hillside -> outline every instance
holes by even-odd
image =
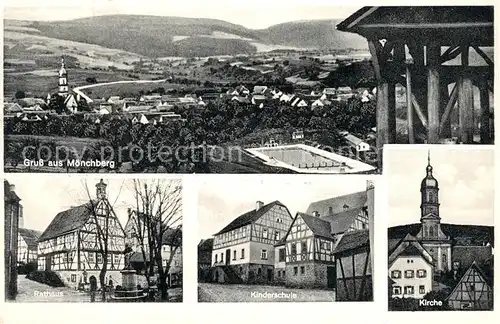
[[[109,15],[78,19],[67,21],[24,21],[4,20],[4,32],[21,34],[33,37],[43,37],[99,46],[103,48],[113,49],[150,57],[229,55],[251,53],[265,49],[270,50],[274,48],[270,45],[300,48],[333,48],[337,49],[354,48],[366,48],[366,42],[359,36],[334,30],[337,21],[331,20],[303,21],[280,24],[261,30],[248,29],[242,26],[215,19],[126,15]]]
[[[311,21],[303,21],[289,22],[275,25],[263,30],[259,30],[258,33],[267,42],[290,46],[301,47],[306,47],[336,49],[352,48],[359,49],[367,49],[367,41],[362,37],[355,34],[338,31],[335,27],[341,20],[313,20]]]

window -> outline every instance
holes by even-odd
[[[294,274],[295,277],[298,273],[298,267],[295,267],[293,268]]]
[[[426,270],[422,269],[418,269],[420,270],[417,270],[417,278],[425,278],[426,276]]]
[[[286,272],[285,274],[285,270],[282,270],[282,276],[284,279]]]
[[[69,261],[69,253],[64,253],[63,256],[63,263],[68,263]]]
[[[268,230],[267,229],[263,229],[263,236],[262,234],[263,238],[267,239],[268,237]]]
[[[405,278],[413,278],[414,276],[414,270],[406,270],[405,273]]]
[[[414,293],[414,287],[412,286],[405,286],[404,289],[404,294],[407,295],[413,295]]]
[[[241,249],[241,259],[244,259],[245,257],[245,249]]]
[[[401,295],[401,287],[399,286],[393,286],[392,289],[392,294],[395,295]]]
[[[218,261],[218,254],[215,254],[215,263],[219,262]]]
[[[261,275],[262,273],[262,269],[260,268],[258,268],[258,275]]]
[[[100,253],[96,253],[97,261],[97,263],[103,263],[103,261],[102,254]]]
[[[292,243],[291,248],[291,253],[292,255],[296,255],[297,253],[297,248],[296,243]]]
[[[92,252],[91,251],[88,255],[88,259],[89,263],[94,263],[95,261],[95,257],[94,259],[95,254]]]
[[[222,263],[224,259],[223,255],[225,254],[221,253],[220,256],[222,257],[220,258],[221,260]]]
[[[280,248],[279,251],[279,262],[284,262],[285,260],[285,248]]]
[[[301,265],[300,270],[301,275],[304,275],[305,273],[305,268],[306,267],[302,266]]]
[[[119,264],[120,259],[120,255],[118,254],[114,254],[114,262],[112,262],[116,265]]]
[[[331,248],[331,243],[329,242],[323,242],[323,249],[330,250]]]
[[[281,232],[277,231],[275,233],[274,239],[277,241],[281,240],[280,239],[280,233]]]
[[[108,264],[110,264],[112,259],[112,255],[111,254],[107,254],[107,260]]]
[[[475,290],[475,286],[473,282],[472,284],[469,285],[469,290],[473,292]]]
[[[429,229],[429,236],[432,237],[434,236],[434,228],[432,225]]]
[[[307,253],[307,241],[303,241],[305,242],[301,242],[301,253]]]
[[[71,274],[71,282],[76,282],[77,277],[76,274]]]
[[[391,278],[395,278],[396,279],[401,278],[401,271],[397,270],[393,270],[392,272],[391,270]]]
[[[268,256],[267,255],[267,250],[263,250],[265,249],[261,250],[261,259],[266,260],[267,260]]]
[[[278,217],[276,220],[277,223],[281,223],[284,221],[282,219]]]
[[[237,251],[235,249],[233,252],[233,260],[236,260],[237,255]]]
[[[419,294],[425,294],[425,286],[423,285],[419,285]]]
[[[453,268],[454,270],[458,270],[460,266],[460,262],[458,261],[454,261],[453,264]]]

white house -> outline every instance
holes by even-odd
[[[369,151],[370,149],[370,145],[353,135],[348,133],[344,138],[345,138],[347,143],[357,151],[355,152],[362,152]]]
[[[432,290],[433,276],[433,258],[414,237],[408,234],[396,247],[389,256],[389,277],[392,281],[391,298],[411,298],[422,299],[426,294]]]

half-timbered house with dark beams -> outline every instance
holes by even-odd
[[[493,288],[491,276],[487,275],[475,261],[464,274],[447,299],[449,307],[454,310],[493,310]]]
[[[335,238],[332,234],[331,226],[329,222],[314,216],[298,212],[284,240],[285,260],[285,268],[282,277],[285,277],[284,281],[287,286],[318,288],[335,288],[335,271],[333,254],[332,253],[335,246]],[[281,279],[278,271],[278,279]],[[282,249],[280,244],[277,248]]]
[[[212,255],[212,281],[224,283],[270,283],[274,281],[275,245],[284,237],[292,222],[292,217],[287,207],[277,200],[265,205],[262,201],[257,201],[255,209],[242,214],[225,227],[214,236]]]
[[[351,296],[341,295],[342,301],[351,298],[370,300],[371,296],[371,265],[372,264],[370,230],[373,220],[374,188],[372,183],[368,182],[366,191],[354,193],[311,203],[306,213],[298,213],[284,238],[275,245],[275,282],[291,286],[334,289],[338,289],[339,277],[343,280],[347,278],[355,284],[349,286],[353,289],[357,288],[358,293]],[[351,262],[342,273],[338,266],[345,259],[355,259],[355,268],[351,267]],[[356,237],[360,235],[358,240],[351,242],[349,238]],[[339,243],[343,242],[339,251]]]
[[[148,231],[145,225],[144,218],[144,214],[128,209],[128,220],[125,226],[125,243],[134,251],[130,257],[130,261],[132,265],[136,270],[141,271],[145,269],[149,263],[149,246]],[[170,286],[179,286],[182,282],[183,265],[182,242],[182,230],[181,226],[175,226],[175,228],[169,228],[163,233],[161,251],[162,263],[165,270],[169,264],[169,270],[167,276],[167,284]],[[142,242],[146,256],[146,261],[145,263],[141,246]],[[138,221],[139,216],[142,220]]]
[[[40,231],[29,229],[23,228],[19,228],[18,237],[18,250],[17,255],[18,255],[17,259],[18,263],[23,264],[34,262],[36,263],[37,261],[38,239],[42,233]]]
[[[337,245],[334,252],[336,272],[336,301],[373,301],[371,254],[369,229],[364,230],[351,231],[344,234]]]
[[[97,280],[104,262],[103,247],[105,243],[104,236],[100,234],[108,231],[108,252],[105,257],[107,258],[107,284],[111,279],[114,284],[121,284],[121,276],[120,272],[124,267],[125,233],[107,197],[106,190],[106,184],[101,180],[96,186],[96,198],[82,205],[58,213],[39,238],[38,251],[38,270],[55,271],[67,286],[76,288],[90,281],[93,275]]]

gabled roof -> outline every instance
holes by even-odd
[[[337,197],[325,199],[320,201],[312,202],[307,209],[306,213],[311,215],[315,211],[319,212],[321,217],[330,215],[330,206],[332,209],[332,215],[342,213],[344,212],[344,205],[348,205],[348,209],[357,208],[364,206],[367,200],[367,195],[366,191],[358,192]]]
[[[335,234],[344,232],[348,230],[350,226],[358,215],[363,212],[363,207],[359,207],[357,208],[352,208],[340,213],[326,216],[320,216],[321,218],[326,220],[330,222],[332,229],[332,233]]]
[[[275,206],[281,206],[286,208],[286,206],[279,201],[275,201],[261,207],[258,210],[254,209],[243,214],[239,216],[215,235],[219,235],[249,224],[257,220]]]
[[[375,35],[381,38],[388,35],[402,37],[432,37],[448,35],[451,39],[466,35],[468,40],[483,46],[493,46],[493,19],[494,13],[493,6],[399,6],[395,7],[383,6],[381,7],[364,7],[353,14],[337,25],[337,30],[357,33],[363,36]]]
[[[40,231],[30,229],[20,228],[19,228],[18,232],[19,234],[24,240],[28,246],[29,249],[37,249],[38,240],[40,236],[43,233]]]
[[[333,253],[335,254],[355,249],[361,247],[369,247],[369,230],[367,229],[365,230],[357,230],[345,233],[340,240],[335,249]]]
[[[346,141],[351,143],[355,145],[358,145],[363,143],[363,140],[362,140],[355,136],[351,134],[349,134],[345,136]]]
[[[483,269],[475,262],[473,262],[469,268],[464,274],[459,281],[450,294],[446,299],[448,300],[451,299],[453,300],[453,296],[457,290],[461,287],[462,283],[467,281],[466,280],[470,277],[470,273],[473,272],[477,273],[486,283],[490,288],[493,286],[493,282],[491,278],[484,273]],[[460,299],[462,298],[457,298]]]
[[[6,201],[10,201],[19,202],[21,199],[15,192],[10,190],[10,183],[6,180],[4,180],[4,200]]]
[[[333,239],[333,237],[331,234],[331,226],[329,222],[314,216],[298,212],[300,213],[297,213],[296,217],[301,217],[304,221],[305,223],[314,234],[314,235],[321,236],[321,237]]]
[[[390,265],[400,256],[421,256],[429,265],[433,266],[433,260],[432,255],[427,252],[424,247],[420,244],[415,236],[408,234],[392,249],[388,251],[389,256],[388,261]]]
[[[198,245],[198,250],[203,250],[212,251],[213,247],[214,238],[209,238],[208,239],[204,239],[200,240],[199,244]]]
[[[69,209],[58,213],[40,237],[39,240],[40,241],[46,240],[71,232],[80,228],[85,224],[90,217],[92,212],[92,205],[89,201],[88,203],[75,207]]]

